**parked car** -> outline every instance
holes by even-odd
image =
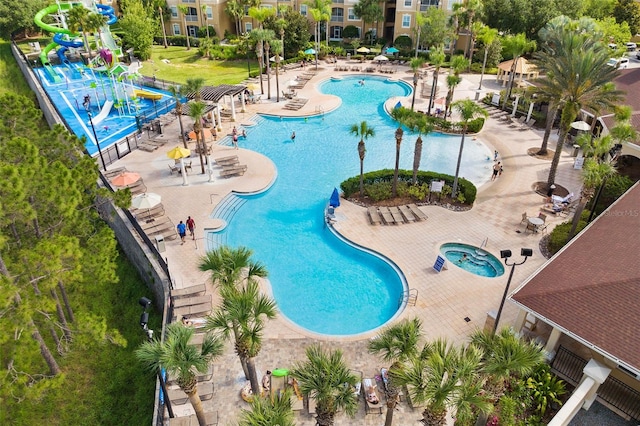
[[[636,51],[637,47],[637,44],[633,42],[627,42],[626,45],[627,51]]]
[[[607,63],[607,65],[611,66],[618,69],[627,69],[629,66],[629,58],[623,57],[621,58],[611,58]]]

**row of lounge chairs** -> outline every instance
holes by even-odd
[[[161,135],[156,138],[147,140],[148,141],[140,142],[137,145],[138,149],[149,152],[152,152],[165,145],[169,140]]]
[[[199,422],[196,415],[193,414],[187,417],[176,417],[169,419],[169,426],[199,426]],[[207,426],[217,426],[219,423],[217,410],[212,412],[205,412],[205,420]]]
[[[304,98],[294,98],[285,104],[283,108],[289,110],[294,110],[296,111],[302,108],[308,101],[308,99]]]
[[[306,72],[296,77],[298,78],[291,84],[289,86],[290,89],[302,89],[306,84],[309,81],[315,76],[315,72]]]
[[[234,176],[243,175],[246,171],[248,167],[244,165],[239,164],[239,159],[237,155],[232,156],[222,157],[215,160],[216,164],[220,166],[222,169],[220,172],[220,177],[224,177],[226,178]]]
[[[371,224],[374,225],[383,224],[387,225],[407,223],[411,223],[415,221],[422,221],[428,218],[426,214],[420,210],[418,206],[414,204],[410,204],[397,207],[378,207],[372,206],[367,209],[367,213]]]
[[[361,71],[361,67],[357,66],[350,66],[342,65],[338,65],[335,67],[335,71],[354,71],[359,72]]]
[[[381,73],[386,73],[391,74],[397,72],[397,69],[395,68],[385,67],[381,67],[380,70]]]

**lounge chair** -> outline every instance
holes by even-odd
[[[168,389],[168,394],[169,398],[173,404],[180,405],[186,404],[188,397],[183,390],[178,388],[179,389]],[[211,399],[213,395],[214,391],[214,386],[212,382],[198,384],[198,392],[200,400],[203,401]]]
[[[224,177],[241,176],[244,174],[247,169],[247,165],[241,165],[234,167],[230,168],[226,168],[221,171],[220,172],[220,177]]]
[[[395,220],[388,207],[379,207],[379,212],[382,217],[383,221],[385,225],[394,224],[396,224]]]
[[[405,221],[398,207],[389,207],[389,211],[391,214],[393,218],[396,223],[401,224],[405,222]]]
[[[175,173],[179,173],[179,171],[178,167],[174,166],[173,167],[170,163],[168,166],[170,170],[170,174],[172,175],[175,171]]]
[[[171,298],[176,299],[183,297],[189,297],[194,296],[201,295],[205,294],[206,290],[206,284],[198,284],[200,285],[191,286],[184,288],[171,290]]]
[[[418,221],[427,220],[428,216],[423,212],[419,208],[416,204],[409,204],[407,206],[416,217]]]
[[[186,306],[178,308],[173,309],[172,321],[176,321],[184,316],[201,315],[207,315],[211,313],[212,308],[212,304],[210,303],[205,303],[196,305]]]
[[[371,225],[377,225],[381,224],[381,221],[379,213],[377,207],[368,207],[367,211],[368,215]]]
[[[192,297],[180,298],[172,300],[173,307],[176,308],[188,306],[196,305],[204,303],[211,303],[212,298],[210,294],[208,295],[196,296]]]
[[[384,367],[380,369],[380,376],[382,380],[383,385],[385,389],[385,395],[388,395],[389,391],[389,384],[388,369]],[[398,392],[397,399],[398,397],[398,402],[402,401],[404,398],[404,393],[402,388],[396,387],[396,388]]]
[[[405,205],[402,205],[398,207],[401,213],[404,218],[405,222],[409,222],[410,223],[415,221],[416,220],[415,216],[409,208]]]
[[[384,404],[382,402],[379,394],[377,390],[377,384],[375,379],[371,378],[365,378],[362,382],[362,389],[365,401],[365,410],[366,414],[370,414],[375,413],[382,414],[383,410],[382,408]],[[373,402],[372,399],[376,399]]]

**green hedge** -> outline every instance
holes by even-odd
[[[363,178],[365,186],[377,184],[383,182],[392,182],[394,173],[394,169],[384,169],[382,170],[366,173]],[[419,171],[417,175],[418,185],[428,184],[435,180],[437,181],[444,180],[446,185],[452,186],[454,177],[450,175],[429,171]],[[458,178],[458,184],[459,192],[464,198],[466,204],[472,205],[476,199],[477,189],[473,183],[463,178]],[[358,193],[360,186],[360,176],[355,176],[342,182],[340,186],[346,198]],[[399,183],[402,182],[411,185],[413,178],[413,172],[410,170],[399,170],[398,177]]]

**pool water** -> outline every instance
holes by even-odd
[[[504,274],[504,267],[498,258],[480,248],[471,245],[455,243],[446,243],[441,246],[440,250],[445,256],[449,263],[466,271],[479,276],[488,277],[497,277]],[[466,254],[466,259],[462,258]]]
[[[45,90],[69,129],[79,138],[86,137],[85,147],[90,155],[96,155],[98,149],[88,115],[83,105],[84,96],[90,96],[90,110],[94,117],[98,116],[105,99],[113,101],[114,96],[122,98],[125,90],[130,95],[134,89],[141,89],[162,96],[162,99],[155,101],[148,99],[139,98],[135,101],[129,100],[129,107],[125,106],[119,110],[114,106],[107,117],[102,122],[94,124],[95,132],[102,150],[118,142],[130,134],[137,131],[136,116],[145,116],[151,118],[173,110],[175,106],[172,96],[167,92],[157,89],[137,86],[127,80],[123,82],[113,81],[108,77],[98,72],[93,72],[84,66],[82,74],[73,72],[66,66],[57,65],[52,67],[63,78],[61,83],[53,83],[45,76],[43,68],[37,68],[33,70],[40,79],[42,86]],[[118,94],[112,89],[117,86]]]
[[[338,110],[315,117],[292,119],[276,117],[259,117],[257,126],[248,127],[246,140],[240,140],[240,147],[260,152],[271,159],[277,167],[278,176],[273,186],[263,194],[248,197],[248,201],[234,215],[221,235],[211,237],[213,242],[252,248],[255,258],[266,265],[275,298],[281,313],[298,325],[313,332],[332,335],[352,335],[372,330],[388,322],[398,311],[406,283],[398,269],[383,258],[351,246],[339,240],[325,225],[324,211],[333,190],[345,179],[359,174],[358,138],[349,134],[350,126],[364,120],[375,130],[376,136],[366,141],[365,172],[395,167],[395,131],[397,126],[384,111],[383,104],[389,97],[409,95],[411,88],[406,84],[368,76],[364,88],[357,85],[362,75],[340,80],[328,80],[319,87],[323,93],[334,94],[343,98]],[[454,173],[460,137],[431,134],[424,138],[421,169]],[[461,175],[477,184],[481,183],[491,174],[485,167],[490,150],[480,143],[466,143]],[[416,136],[406,132],[401,149],[400,167],[411,169]],[[289,137],[294,130],[297,135],[294,143]],[[340,218],[340,207],[335,211]]]

